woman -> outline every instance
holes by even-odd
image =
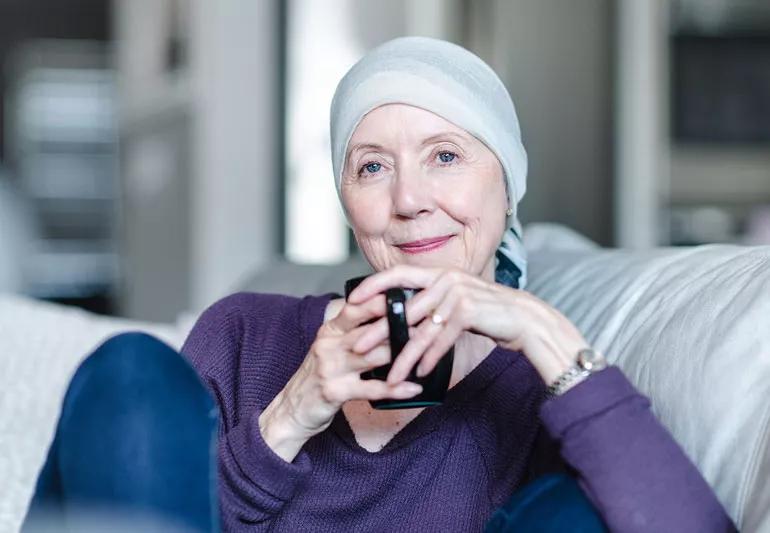
[[[374,49],[350,70],[337,88],[331,112],[332,161],[339,196],[361,251],[376,272],[351,293],[348,303],[332,295],[296,300],[280,296],[238,295],[220,302],[204,314],[183,349],[220,401],[224,425],[220,451],[222,513],[229,528],[256,523],[280,530],[479,530],[493,513],[526,479],[534,454],[548,450],[535,444],[541,419],[610,529],[620,531],[725,531],[730,522],[702,478],[650,412],[647,403],[615,367],[569,380],[579,350],[589,347],[577,329],[557,311],[518,287],[526,271],[515,207],[525,191],[526,158],[512,101],[500,80],[478,57],[453,44],[425,38],[400,38]],[[404,380],[415,363],[419,373],[428,373],[451,345],[455,346],[455,363],[446,404],[425,410],[374,411],[366,400],[414,397],[420,387]],[[413,337],[396,360],[386,382],[360,379],[360,373],[389,361],[383,291],[397,285],[424,289],[406,304]],[[543,403],[544,386],[562,379],[558,395]]]
[[[181,349],[217,400],[221,416],[218,449],[221,516],[225,530],[326,531],[472,531],[510,528],[547,530],[546,521],[568,508],[582,505],[570,477],[547,477],[517,493],[527,482],[547,472],[570,471],[610,531],[730,531],[732,524],[702,477],[650,412],[648,403],[615,367],[602,369],[602,359],[563,315],[524,290],[527,269],[515,209],[525,191],[526,159],[514,107],[504,86],[488,66],[464,48],[429,38],[400,38],[381,45],[356,64],[340,82],[332,104],[331,124],[333,168],[340,199],[361,251],[376,272],[344,300],[335,294],[299,299],[275,295],[237,294],[217,303],[204,313]],[[368,400],[413,397],[421,388],[405,379],[416,364],[419,375],[429,373],[452,344],[455,352],[450,388],[443,406],[382,412],[371,409]],[[383,291],[398,286],[424,289],[406,304],[412,338],[395,361],[386,381],[361,379],[360,373],[390,361]],[[576,518],[561,516],[560,528],[601,527],[585,505]],[[527,514],[539,500],[538,514]]]

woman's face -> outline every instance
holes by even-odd
[[[364,117],[354,132],[348,146],[342,179],[342,196],[358,245],[373,268],[378,271],[400,264],[460,268],[490,280],[494,279],[494,253],[501,240],[506,222],[507,200],[501,165],[494,154],[480,141],[462,129],[431,112],[404,104],[390,104],[376,108]]]

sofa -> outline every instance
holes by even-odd
[[[653,400],[653,409],[707,479],[742,532],[770,532],[770,327],[770,247],[746,247],[719,245],[637,251],[599,248],[580,238],[558,238],[543,227],[526,242],[529,252],[529,290],[559,309],[577,325],[592,345],[604,352],[611,363],[619,365],[636,385]],[[144,330],[179,348],[194,320],[189,316],[175,324],[152,324],[105,317],[17,297],[0,295],[0,450],[0,531],[16,531],[21,523],[54,430],[61,398],[78,363],[103,340],[119,331]],[[354,261],[334,267],[304,266],[277,263],[245,284],[244,290],[296,294],[339,292],[345,279],[368,269],[364,263]]]

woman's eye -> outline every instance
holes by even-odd
[[[449,163],[453,162],[456,157],[457,157],[455,153],[447,151],[441,151],[437,156],[440,162],[443,163]]]
[[[381,164],[376,162],[371,162],[362,166],[359,173],[360,174],[364,172],[372,174],[378,172],[381,168]]]

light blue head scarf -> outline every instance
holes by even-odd
[[[517,206],[526,191],[527,156],[521,138],[519,123],[513,103],[505,86],[493,70],[480,58],[460,46],[441,40],[422,37],[403,37],[386,42],[368,53],[351,68],[339,83],[332,102],[330,123],[332,160],[337,190],[341,200],[341,180],[348,143],[356,127],[368,112],[384,104],[399,103],[411,105],[433,112],[475,136],[494,152],[502,166],[506,181],[509,206],[512,212],[507,221],[507,227],[497,251],[496,281],[515,288],[525,288],[527,267],[521,227],[517,217]]]

